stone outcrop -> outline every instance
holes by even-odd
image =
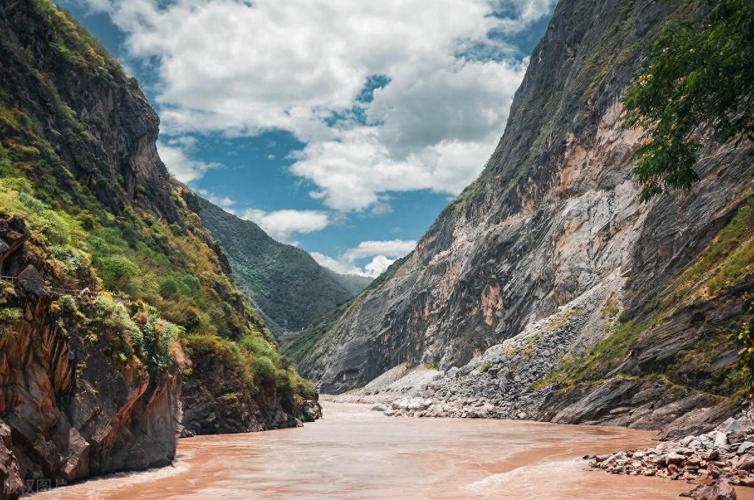
[[[125,331],[98,314],[96,301],[88,296],[63,302],[46,285],[43,274],[53,275],[34,248],[14,244],[28,239],[28,232],[20,219],[0,219],[0,236],[10,250],[3,255],[5,277],[16,274],[15,287],[3,287],[3,311],[20,311],[20,317],[4,315],[0,327],[0,483],[0,497],[13,496],[35,489],[61,485],[97,474],[169,464],[174,458],[181,414],[180,399],[182,366],[176,362],[160,375],[150,375],[145,364],[132,362],[116,352],[128,352],[124,342]],[[96,290],[97,283],[91,280],[88,285]],[[174,344],[173,349],[180,351],[180,345]]]
[[[157,154],[158,118],[137,85],[94,39],[49,0],[0,1],[0,295],[0,499],[16,497],[30,489],[51,488],[98,474],[170,464],[175,455],[178,435],[188,426],[196,432],[238,432],[296,425],[320,416],[315,392],[278,353],[268,329],[247,298],[233,285],[227,260],[201,225],[196,196],[171,177]],[[236,372],[243,372],[243,384],[207,367],[201,355],[192,361],[188,351],[201,344],[221,346],[232,354]],[[248,416],[238,414],[228,387],[233,385]],[[190,405],[189,418],[183,419],[183,405]]]
[[[750,212],[754,166],[750,142],[722,146],[708,141],[695,168],[701,179],[688,191],[668,192],[642,204],[633,174],[633,153],[641,142],[641,131],[623,129],[621,96],[638,71],[654,37],[666,20],[690,15],[686,2],[561,0],[514,99],[505,133],[480,177],[443,212],[410,255],[401,260],[322,331],[314,348],[299,361],[303,373],[319,381],[323,393],[340,393],[363,386],[394,366],[432,364],[445,374],[418,395],[433,402],[424,414],[536,418],[567,423],[607,423],[687,432],[709,427],[732,414],[737,348],[730,334],[741,319],[741,294],[754,289],[751,265],[718,282],[728,254],[709,250],[753,244],[745,233],[726,241]]]
[[[183,395],[184,418],[182,436],[190,436],[200,434],[211,434],[258,431],[301,426],[305,422],[312,422],[323,415],[315,395],[314,399],[301,399],[287,392],[260,389],[261,394],[252,395],[247,391],[243,376],[211,353],[195,353],[192,357],[192,373],[186,377]]]
[[[0,52],[3,62],[3,70],[0,74],[0,87],[13,96],[17,107],[24,110],[41,126],[39,130],[76,177],[104,205],[117,212],[123,212],[128,206],[135,205],[151,209],[173,222],[178,217],[175,204],[171,197],[171,178],[157,153],[156,142],[158,134],[159,118],[147,101],[135,79],[128,77],[116,61],[95,53],[91,64],[76,58],[72,52],[67,60],[51,46],[91,42],[88,35],[46,0],[0,2]],[[74,110],[81,127],[71,122],[65,109]],[[36,72],[28,71],[29,60],[33,61]],[[60,32],[67,34],[71,39],[61,41]]]

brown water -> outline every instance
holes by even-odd
[[[37,497],[132,499],[194,498],[229,499],[254,498],[535,498],[625,499],[677,498],[680,492],[690,489],[688,484],[655,478],[617,476],[598,471],[588,471],[580,457],[585,454],[649,446],[654,444],[653,433],[618,428],[556,425],[539,423],[489,420],[389,418],[364,406],[329,403],[325,407],[325,419],[301,428],[259,433],[195,437],[180,441],[176,466],[151,471],[107,477],[55,490]]]

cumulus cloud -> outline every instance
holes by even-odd
[[[327,213],[315,210],[297,210],[289,209],[266,212],[266,211],[250,208],[241,212],[240,217],[244,219],[253,221],[272,237],[278,240],[291,243],[295,243],[290,239],[293,234],[304,234],[319,231],[327,227],[330,223],[330,219]]]
[[[290,171],[314,185],[311,195],[333,209],[346,212],[372,210],[388,192],[426,189],[454,195],[478,175],[504,127],[513,94],[521,80],[526,65],[505,40],[550,13],[554,0],[385,0],[379,3],[347,0],[87,0],[94,9],[107,12],[125,35],[129,56],[154,62],[160,74],[155,88],[164,130],[172,134],[220,132],[229,135],[254,135],[267,130],[288,130],[306,144]],[[363,100],[364,84],[377,74],[384,77],[386,84],[374,91],[372,100]],[[201,175],[202,169],[181,171],[185,178]]]
[[[203,189],[199,189],[198,192],[202,197],[214,204],[222,208],[226,211],[232,214],[236,214],[236,211],[234,207],[236,204],[235,200],[227,196],[218,195]]]
[[[337,272],[345,274],[357,274],[372,277],[376,277],[383,273],[398,258],[405,256],[415,248],[417,241],[409,240],[388,240],[384,241],[364,241],[355,247],[349,249],[335,258],[316,252],[311,253],[312,257],[320,264]],[[361,268],[359,261],[370,259]]]
[[[363,258],[382,255],[390,257],[401,257],[411,252],[416,245],[416,241],[410,240],[397,240],[379,241],[362,241],[357,247],[349,249],[344,255],[347,260],[352,261]]]
[[[318,252],[310,252],[310,255],[321,265],[330,269],[331,270],[341,274],[345,274],[366,275],[364,271],[352,263],[349,263],[341,259],[336,259]]]
[[[188,183],[197,179],[203,176],[205,172],[211,168],[219,167],[220,165],[216,163],[210,163],[198,161],[191,158],[188,153],[189,147],[184,143],[172,141],[166,143],[162,141],[158,141],[157,146],[159,155],[169,171],[175,178],[184,183]]]

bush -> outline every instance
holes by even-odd
[[[14,307],[7,307],[5,308],[0,308],[0,322],[7,325],[11,325],[23,319],[23,312],[20,308]]]
[[[102,280],[106,288],[116,291],[129,292],[133,281],[139,273],[139,268],[131,260],[124,256],[117,255],[106,257],[99,257],[95,260],[94,264],[97,270],[97,273]]]
[[[165,371],[173,363],[172,348],[173,344],[183,332],[182,328],[170,322],[161,319],[156,312],[150,312],[146,321],[142,328],[143,335],[140,340],[140,344],[139,349],[151,375],[156,375]]]
[[[276,368],[273,362],[269,358],[262,356],[254,356],[252,363],[252,373],[256,384],[260,386],[275,386],[276,378]]]

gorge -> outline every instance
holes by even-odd
[[[0,477],[0,500],[63,485],[38,496],[62,498],[304,497],[517,498],[674,498],[693,487],[677,479],[701,484],[694,498],[754,498],[754,416],[750,407],[751,375],[741,358],[750,348],[741,342],[751,328],[754,287],[754,148],[749,136],[722,142],[703,126],[692,133],[701,142],[689,189],[667,189],[646,200],[636,176],[637,153],[649,142],[644,131],[626,124],[625,97],[647,66],[653,44],[668,26],[706,14],[707,4],[682,0],[561,0],[531,56],[501,138],[480,176],[446,207],[409,254],[395,262],[377,279],[333,272],[300,248],[274,240],[258,224],[226,211],[171,175],[158,154],[159,119],[135,79],[82,27],[50,0],[0,0]]]
[[[687,191],[668,191],[643,204],[633,173],[635,151],[643,142],[641,131],[624,128],[621,98],[639,71],[653,40],[666,23],[695,14],[688,2],[619,2],[580,0],[559,3],[516,94],[505,133],[481,176],[447,207],[413,251],[343,309],[300,338],[313,348],[289,349],[304,374],[317,381],[324,393],[341,393],[361,387],[362,400],[389,402],[401,400],[400,410],[412,414],[532,419],[566,423],[598,423],[664,430],[663,436],[678,436],[708,428],[735,413],[742,380],[738,375],[736,333],[743,318],[743,297],[752,291],[752,149],[748,140],[734,145],[704,141],[696,169],[700,179]],[[407,408],[407,392],[427,401],[419,412]],[[414,378],[405,383],[395,380],[407,373]]]

